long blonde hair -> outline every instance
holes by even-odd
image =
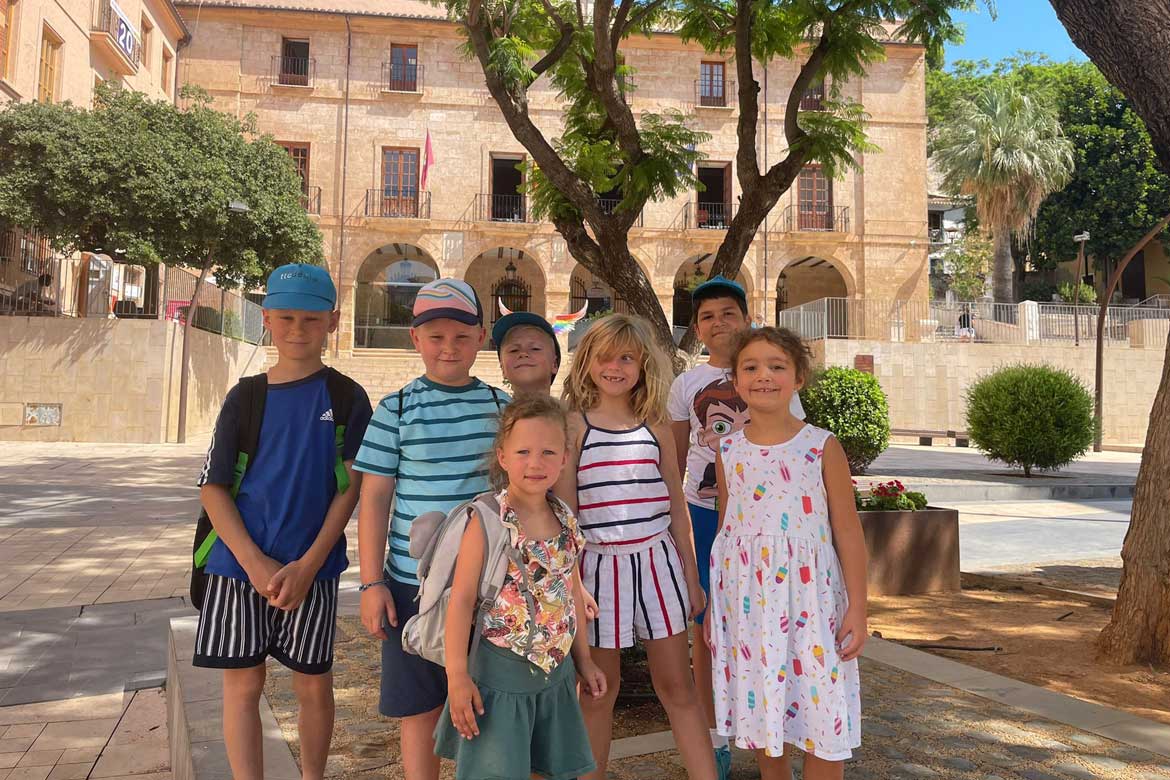
[[[570,374],[564,385],[563,398],[573,411],[585,412],[590,410],[598,403],[599,391],[589,374],[592,363],[624,350],[640,355],[640,377],[630,396],[630,403],[635,417],[656,425],[665,419],[665,408],[672,376],[667,357],[660,348],[648,323],[643,318],[621,314],[611,314],[596,321],[581,340],[575,351]]]

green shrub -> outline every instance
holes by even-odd
[[[1087,451],[1093,441],[1096,428],[1091,395],[1075,375],[1045,365],[1016,365],[1000,369],[979,379],[967,392],[967,427],[972,443],[992,459],[1023,468],[1025,476],[1031,476],[1032,468],[1055,469],[1071,462]]]
[[[819,374],[810,386],[799,393],[810,423],[831,431],[840,442],[847,456],[852,474],[863,474],[868,467],[888,446],[890,429],[887,399],[875,377],[859,370],[832,366]]]
[[[1058,289],[1055,285],[1039,281],[1028,281],[1023,284],[1021,298],[1022,301],[1033,301],[1043,303],[1051,303],[1054,295],[1058,293]]]
[[[1092,304],[1097,302],[1097,295],[1096,291],[1093,287],[1082,282],[1080,285],[1079,300],[1076,296],[1076,286],[1070,282],[1064,282],[1059,285],[1057,289],[1058,293],[1063,300],[1068,303],[1073,303],[1075,299],[1079,304]]]

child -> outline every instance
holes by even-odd
[[[860,689],[856,659],[866,639],[866,552],[845,452],[830,432],[803,423],[790,412],[790,399],[809,375],[809,349],[790,331],[767,327],[741,333],[731,357],[735,385],[752,418],[742,430],[721,437],[716,462],[721,530],[713,546],[711,619],[703,624],[713,653],[715,705],[720,735],[734,736],[737,746],[756,750],[762,778],[790,778],[785,742],[805,751],[804,778],[815,780],[843,777],[843,762],[860,743]]]
[[[612,727],[612,713],[619,685],[621,648],[633,646],[636,637],[644,640],[654,687],[670,719],[675,740],[691,780],[715,780],[715,767],[688,659],[687,623],[704,605],[671,434],[663,419],[669,373],[662,350],[646,347],[655,343],[649,327],[640,319],[614,314],[595,322],[578,346],[564,393],[575,414],[570,464],[558,486],[558,494],[575,508],[587,543],[581,566],[583,581],[601,610],[587,632],[592,655],[610,683],[603,697],[582,696],[582,706],[598,768],[590,777],[605,778]]]
[[[440,279],[420,287],[414,306],[411,339],[424,364],[425,374],[379,401],[354,467],[367,474],[359,516],[359,554],[361,569],[361,618],[367,632],[382,640],[382,678],[379,710],[383,716],[399,718],[403,771],[408,780],[437,780],[439,768],[432,737],[447,693],[445,669],[402,650],[401,628],[417,611],[416,561],[409,556],[409,530],[414,517],[431,510],[446,512],[490,488],[484,461],[496,433],[498,413],[510,400],[506,394],[469,375],[485,336],[480,303],[471,285],[456,279]],[[388,516],[393,512],[386,554]]]
[[[699,339],[707,348],[710,360],[679,375],[672,385],[667,405],[681,474],[685,474],[685,494],[693,529],[700,584],[708,600],[710,595],[708,576],[711,546],[719,526],[716,502],[715,454],[719,438],[741,429],[748,422],[748,409],[737,393],[728,375],[732,348],[738,335],[749,327],[747,299],[741,284],[717,275],[696,287],[692,293],[692,321]],[[726,780],[731,768],[731,755],[727,738],[717,733],[712,694],[711,657],[701,634],[704,614],[700,613],[697,617],[692,646],[692,663],[701,701],[705,709],[720,780]],[[791,407],[793,416],[803,420],[804,414],[797,394],[793,392]]]
[[[501,317],[492,328],[492,340],[495,345],[504,378],[509,382],[516,395],[531,393],[549,395],[550,391],[561,361],[561,352],[553,328],[543,317],[531,312],[514,312]]]
[[[371,415],[370,402],[360,386],[339,374],[331,379],[320,357],[327,338],[338,326],[335,288],[326,269],[296,264],[279,267],[269,276],[262,317],[279,357],[268,371],[260,438],[233,501],[230,491],[236,466],[242,391],[238,385],[225,398],[200,480],[202,502],[218,535],[206,565],[208,580],[195,644],[194,666],[223,668],[223,734],[233,777],[244,780],[264,778],[259,700],[265,681],[265,658],[270,655],[293,671],[293,686],[301,710],[298,721],[304,778],[323,778],[333,725],[334,705],[331,673],[339,577],[348,565],[343,532],[357,502],[361,476],[352,472],[352,463]],[[353,402],[348,420],[335,420],[329,385],[347,387]],[[339,451],[335,438],[337,425],[346,425],[340,454],[351,482],[340,494],[333,476]]]
[[[502,589],[481,625],[473,626],[486,541],[478,517],[468,522],[457,559],[447,617],[445,651],[449,696],[435,736],[437,754],[457,761],[456,780],[526,779],[533,775],[548,778],[574,778],[595,768],[575,690],[578,675],[588,696],[604,695],[606,679],[591,658],[584,634],[576,630],[584,621],[581,578],[577,565],[585,541],[568,507],[550,493],[566,461],[567,419],[561,404],[546,395],[530,395],[513,402],[502,414],[492,466],[492,482],[498,493],[500,516],[523,560],[524,573],[510,560]],[[469,633],[473,630],[483,634],[470,670],[468,666]],[[529,594],[537,611],[528,611]]]

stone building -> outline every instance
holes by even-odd
[[[466,278],[476,287],[494,320],[500,295],[511,309],[529,309],[550,316],[590,303],[591,310],[623,307],[605,284],[578,266],[551,225],[533,220],[516,166],[525,156],[486,90],[479,64],[461,54],[462,37],[438,7],[413,0],[336,0],[323,10],[315,0],[179,0],[178,6],[193,33],[178,78],[207,88],[221,110],[257,115],[260,127],[289,149],[304,177],[305,205],[319,220],[330,270],[341,283],[341,352],[404,346],[414,290],[437,274]],[[741,272],[755,318],[774,322],[777,309],[828,296],[925,299],[928,284],[925,161],[924,50],[918,46],[889,43],[886,58],[864,77],[843,85],[844,94],[863,103],[870,116],[868,136],[882,151],[862,154],[858,170],[832,182],[811,165],[777,205],[751,247]],[[698,173],[706,191],[647,205],[629,237],[632,253],[650,276],[667,315],[681,326],[689,319],[687,288],[707,269],[737,202],[734,65],[670,34],[630,38],[623,51],[636,73],[630,99],[634,112],[680,109],[710,135]],[[762,118],[770,162],[777,161],[783,148],[782,111],[800,63],[791,60],[756,68],[768,91]],[[559,132],[562,104],[544,77],[530,90],[532,117],[551,137]],[[816,110],[820,98],[816,88],[805,99],[807,110]]]

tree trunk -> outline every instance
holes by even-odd
[[[995,303],[1015,303],[1013,283],[1014,279],[1014,266],[1011,249],[1011,237],[1010,230],[1003,225],[994,230],[993,292]]]
[[[1120,663],[1170,663],[1170,514],[1165,510],[1170,498],[1170,343],[1161,381],[1153,406],[1126,539],[1122,551],[1124,566],[1117,600],[1110,622],[1099,637],[1099,649],[1105,657]],[[1166,41],[1170,39],[1170,5],[1163,0],[1049,0],[1076,45],[1088,55],[1108,80],[1124,93],[1146,125],[1163,168],[1170,170],[1170,58],[1165,57]]]
[[[212,263],[212,254],[209,250],[196,283],[184,322],[180,366],[180,393],[177,426],[177,443],[181,444],[186,443],[187,408],[189,384],[189,335],[196,313],[200,293]]]

